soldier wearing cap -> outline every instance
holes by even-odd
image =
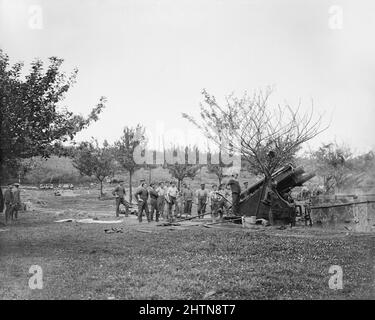
[[[221,183],[223,184],[220,184],[217,193],[219,198],[218,203],[218,211],[220,215],[220,220],[223,216],[224,210],[228,211],[229,207],[228,200],[227,201],[228,196],[229,196],[227,191],[225,188],[225,184]]]
[[[229,180],[227,184],[230,186],[232,194],[232,214],[234,215],[238,215],[239,213],[239,204],[241,189],[240,185],[238,181],[238,174],[236,173],[237,174],[233,174],[230,180]]]
[[[197,190],[196,194],[197,198],[197,212],[199,216],[199,218],[203,218],[205,213],[208,199],[208,192],[205,188],[205,184],[203,183],[201,183],[201,188]]]
[[[186,185],[183,191],[182,198],[183,196],[184,208],[184,212],[186,216],[191,216],[192,206],[193,199],[194,195],[193,191],[190,189],[190,185]]]
[[[118,218],[120,211],[120,206],[122,203],[125,207],[126,211],[126,216],[128,216],[129,208],[128,202],[125,200],[126,192],[123,181],[119,181],[119,183],[113,191],[112,193],[116,198],[116,215]]]
[[[151,183],[150,186],[149,192],[150,198],[150,220],[153,221],[154,215],[155,212],[155,219],[157,223],[159,220],[158,200],[159,195],[158,194],[155,187],[155,183]]]
[[[12,219],[13,212],[14,198],[12,190],[13,186],[11,183],[8,183],[7,188],[4,193],[5,214],[5,223],[7,224],[10,219]]]
[[[212,185],[212,190],[209,195],[211,208],[211,215],[213,219],[216,219],[218,214],[219,206],[219,201],[221,200],[221,196],[218,193],[217,185],[215,184]]]
[[[150,217],[149,209],[148,206],[148,202],[149,192],[147,188],[147,185],[144,181],[139,189],[138,187],[137,193],[136,191],[135,196],[138,202],[138,218],[139,222],[142,222],[142,219],[143,211],[145,211],[147,218],[148,222],[151,222]]]
[[[166,193],[166,187],[163,181],[162,181],[158,183],[160,184],[159,185],[156,189],[157,194],[158,192],[157,204],[157,208],[159,216],[160,218],[160,215],[164,218],[165,197]]]
[[[21,185],[19,183],[15,183],[14,185],[15,189],[13,192],[14,203],[13,208],[13,218],[17,220],[18,218],[18,212],[21,208],[21,199],[19,186]]]
[[[167,190],[166,196],[166,200],[168,204],[168,215],[167,217],[169,222],[173,222],[175,216],[176,217],[178,206],[177,199],[179,191],[174,182],[172,182],[174,181],[170,182],[170,186]],[[175,207],[174,211],[174,215],[173,212],[173,206]]]
[[[142,188],[143,183],[145,183],[145,179],[140,179],[140,182],[138,187],[136,187],[134,194],[135,196],[135,192],[136,194],[138,190]]]

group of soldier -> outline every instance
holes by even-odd
[[[1,208],[0,212],[3,211],[3,210],[5,206],[5,222],[7,225],[10,221],[17,220],[18,218],[18,211],[20,210],[21,206],[21,198],[20,194],[19,183],[8,183],[7,187],[3,195],[2,194],[2,199],[0,199],[0,208]]]
[[[192,216],[192,211],[193,203],[197,204],[197,218],[203,218],[207,211],[214,219],[218,218],[222,219],[224,214],[238,215],[239,211],[239,204],[241,189],[238,179],[238,175],[234,174],[226,184],[212,184],[210,190],[206,190],[206,183],[201,183],[199,189],[194,192],[191,188],[189,184],[184,183],[179,190],[175,181],[162,181],[158,183],[153,182],[149,185],[142,179],[134,194],[137,204],[138,220],[142,223],[142,218],[145,213],[148,223],[154,220],[157,222],[162,218],[169,221],[173,221],[177,218],[181,218],[184,214],[186,219]],[[18,212],[21,207],[21,199],[19,183],[9,183],[3,195],[1,193],[0,202],[1,212],[5,206],[5,223],[18,219]],[[125,200],[126,192],[123,181],[120,181],[112,193],[116,198],[116,216],[119,216],[121,203],[125,208],[125,215],[129,214],[130,204]],[[247,188],[247,183],[245,182],[243,187]]]
[[[192,206],[195,201],[197,208],[197,218],[203,218],[208,210],[213,219],[219,218],[222,219],[224,214],[230,214],[235,215],[239,213],[239,202],[241,190],[238,180],[238,174],[234,174],[226,184],[212,184],[211,190],[206,190],[206,183],[201,183],[199,189],[194,192],[191,188],[189,184],[184,183],[180,189],[174,181],[162,181],[158,183],[153,182],[149,185],[142,179],[134,194],[138,208],[138,221],[142,223],[142,218],[145,214],[148,222],[154,221],[158,222],[161,217],[171,222],[177,218],[181,218],[184,214],[186,219],[192,216]],[[119,216],[121,203],[125,208],[125,215],[129,215],[129,204],[125,199],[126,193],[123,181],[120,181],[112,193],[116,198],[116,216]],[[245,182],[244,187],[247,187]]]

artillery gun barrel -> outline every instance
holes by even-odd
[[[306,182],[316,176],[316,174],[315,173],[311,173],[309,174],[304,174],[299,177],[296,182],[296,185],[294,186],[301,186]]]

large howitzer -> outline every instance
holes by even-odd
[[[257,219],[267,219],[271,224],[279,222],[293,222],[295,215],[295,207],[288,194],[293,188],[301,186],[316,175],[312,173],[306,174],[302,167],[295,168],[291,165],[287,165],[276,172],[272,176],[272,186],[265,183],[265,179],[260,180],[242,192],[240,196],[240,205],[239,207],[241,216],[256,216]]]

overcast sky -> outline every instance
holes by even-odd
[[[79,140],[88,139],[92,136],[112,142],[120,136],[124,126],[140,123],[146,126],[152,138],[164,136],[166,145],[175,140],[183,144],[205,143],[203,139],[186,120],[181,117],[182,112],[198,115],[201,90],[205,88],[219,99],[232,92],[238,94],[271,85],[275,86],[274,103],[286,101],[295,106],[300,98],[303,106],[309,108],[313,99],[316,112],[326,114],[326,123],[331,122],[330,128],[309,144],[314,148],[322,142],[337,141],[346,143],[359,152],[375,149],[375,42],[373,38],[375,30],[375,1],[285,0],[207,0],[197,1],[115,0],[111,1],[95,0],[0,0],[0,47],[9,54],[13,62],[22,60],[28,63],[35,57],[45,59],[50,56],[65,58],[64,70],[70,71],[77,66],[79,70],[78,81],[63,103],[72,111],[87,114],[102,94],[108,98],[108,105],[98,122],[77,136]]]

